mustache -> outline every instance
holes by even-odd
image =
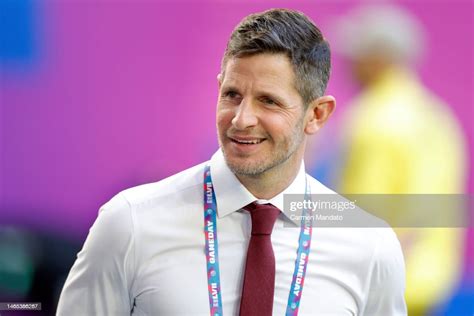
[[[263,132],[256,131],[250,130],[238,130],[234,128],[231,128],[226,131],[226,136],[230,138],[237,137],[245,137],[262,139],[265,138],[265,139],[270,138],[268,134]]]

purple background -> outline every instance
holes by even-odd
[[[2,59],[0,82],[1,207],[0,224],[14,224],[63,233],[75,238],[84,238],[96,216],[98,208],[120,190],[146,182],[156,181],[207,159],[217,148],[214,117],[217,92],[216,77],[228,37],[235,25],[247,14],[273,7],[290,7],[306,12],[325,32],[335,18],[342,15],[362,1],[300,1],[232,1],[171,2],[155,1],[65,1],[30,2],[27,19],[31,22],[29,44],[25,54]],[[473,163],[474,134],[472,128],[473,112],[473,3],[468,1],[411,1],[397,2],[417,16],[428,31],[428,51],[419,69],[423,82],[450,105],[459,119],[468,141],[470,167]],[[339,57],[333,56],[333,71],[328,92],[338,99],[338,116],[344,111],[347,103],[356,92]],[[474,193],[474,180],[470,171],[467,186],[469,193]]]

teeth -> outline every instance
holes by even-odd
[[[236,140],[238,143],[249,144],[257,144],[261,142],[261,140],[246,141]]]

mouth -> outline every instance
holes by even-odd
[[[266,138],[241,138],[229,137],[230,140],[234,143],[242,145],[256,145],[261,143],[266,140],[264,139]]]

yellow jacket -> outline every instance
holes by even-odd
[[[423,87],[414,74],[407,70],[393,68],[386,72],[382,78],[359,96],[350,106],[343,122],[346,160],[341,171],[339,192],[351,194],[381,193],[390,194],[440,194],[463,193],[465,182],[465,155],[464,138],[457,122],[450,109]],[[463,249],[463,230],[454,228],[398,228],[396,231],[404,251],[407,273],[407,283],[406,296],[409,315],[424,315],[428,309],[446,297],[452,289],[459,276]]]

